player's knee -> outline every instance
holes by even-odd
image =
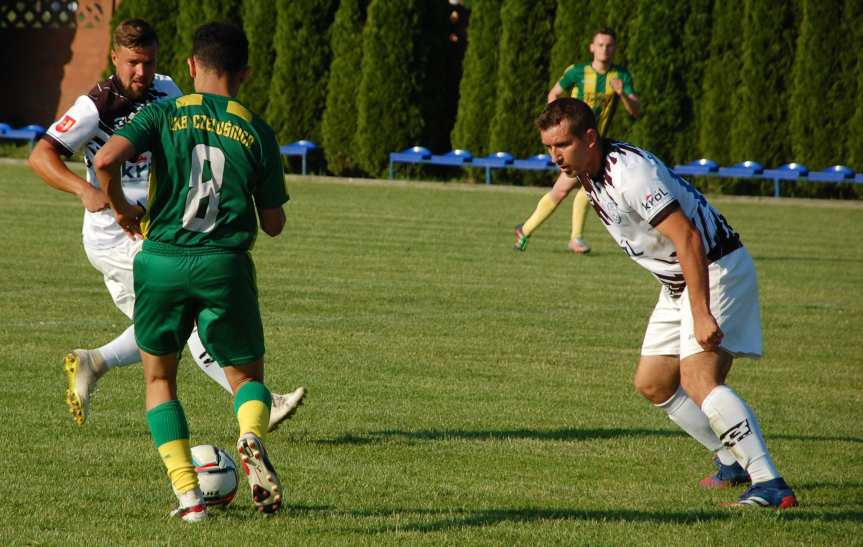
[[[652,378],[636,375],[633,381],[634,386],[637,392],[653,404],[660,404],[666,401],[673,395],[676,390],[677,386],[669,386]]]

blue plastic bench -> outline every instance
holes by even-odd
[[[497,152],[481,158],[475,158],[473,162],[474,166],[485,168],[485,184],[491,184],[491,170],[503,168],[512,167],[514,163],[514,159],[512,155],[506,152]]]
[[[394,164],[397,163],[418,164],[429,163],[432,156],[431,152],[426,148],[419,146],[416,146],[406,149],[401,152],[393,152],[389,154],[389,178],[394,179]]]
[[[556,164],[552,161],[549,155],[545,154],[538,154],[525,159],[517,159],[513,161],[512,167],[516,169],[531,170],[551,170],[560,171]]]
[[[686,164],[678,165],[673,168],[673,172],[682,176],[709,176],[718,174],[719,167],[717,163],[711,160],[705,158],[705,159],[696,160]]]
[[[847,166],[841,165],[834,165],[834,166],[815,172],[809,172],[809,180],[823,182],[854,182],[855,172]]]
[[[303,175],[307,174],[308,157],[313,153],[317,152],[319,148],[315,143],[307,140],[300,140],[289,144],[280,146],[280,153],[286,156],[301,157],[301,171]]]
[[[32,124],[26,126],[18,129],[14,129],[8,124],[4,123],[0,123],[0,139],[20,141],[27,141],[32,148],[36,140],[46,133],[46,129],[40,125]]]
[[[720,177],[729,178],[759,178],[763,174],[764,168],[759,162],[746,160],[748,161],[741,162],[729,167],[720,167],[718,173]]]
[[[456,149],[442,155],[432,155],[428,161],[429,164],[436,165],[460,167],[469,166],[473,160],[473,155],[468,151],[460,149]]]

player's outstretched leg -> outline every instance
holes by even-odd
[[[97,350],[76,349],[66,355],[64,359],[64,369],[66,376],[66,401],[70,412],[77,425],[82,426],[86,421],[89,409],[89,400],[98,380],[107,370],[104,359]]]
[[[171,516],[177,516],[188,522],[197,522],[207,518],[207,511],[202,492],[201,492],[190,449],[190,437],[187,420],[181,404],[178,400],[174,399],[156,405],[147,411],[146,418],[150,432],[166,470],[174,492],[178,500],[178,508],[171,512]]]
[[[768,507],[783,509],[797,506],[798,502],[793,492],[778,472],[768,451],[756,417],[748,405],[732,389],[725,385],[719,385],[712,390],[702,402],[702,409],[707,416],[712,427],[720,439],[732,452],[737,460],[750,476],[753,484],[737,501],[726,505],[760,507]]]
[[[272,400],[268,428],[269,432],[275,431],[283,421],[289,419],[303,403],[306,392],[305,387],[299,387],[290,393],[284,395],[272,393]]]
[[[282,487],[278,476],[271,463],[261,438],[265,433],[268,424],[271,404],[271,394],[265,385],[255,380],[243,383],[237,390],[235,397],[235,410],[240,430],[237,448],[244,473],[246,474],[254,503],[260,512],[267,514],[275,513],[280,509],[282,497]]]
[[[253,500],[259,511],[269,515],[280,510],[282,494],[280,481],[270,461],[265,448],[260,438],[253,433],[248,432],[241,435],[237,443],[237,450],[240,455],[243,470],[247,476]]]

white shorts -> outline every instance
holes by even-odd
[[[761,358],[763,351],[757,278],[753,261],[746,248],[742,247],[708,266],[711,311],[724,334],[720,347],[735,357]],[[678,300],[671,299],[664,287],[649,320],[641,351],[643,356],[666,355],[677,355],[681,359],[703,351],[694,337],[688,287]]]
[[[91,248],[85,245],[85,252],[91,264],[103,274],[105,284],[116,306],[129,318],[133,319],[134,303],[135,299],[133,275],[133,261],[135,256],[140,250],[143,242],[139,240],[134,240],[127,238],[120,243],[110,248]]]

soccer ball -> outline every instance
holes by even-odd
[[[238,473],[234,460],[223,450],[213,445],[205,444],[191,447],[192,459],[206,506],[227,506],[236,495],[238,487]]]

